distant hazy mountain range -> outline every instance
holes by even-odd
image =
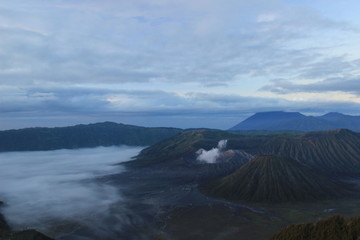
[[[316,117],[312,116],[306,116],[298,112],[289,112],[278,111],[274,112],[263,112],[257,113],[236,125],[229,130],[284,130],[307,131],[318,131],[334,129],[345,128],[355,131],[360,131],[360,116],[352,116],[334,112],[325,114],[325,115]]]
[[[12,130],[0,131],[0,152],[5,151],[27,151],[65,149],[72,149],[89,147],[121,145],[140,146],[146,146],[151,145],[159,141],[173,136],[182,131],[182,129],[172,128],[151,128],[107,122],[99,123],[84,125],[79,125],[67,127],[45,128],[28,128],[16,130]]]

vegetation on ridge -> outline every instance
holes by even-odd
[[[349,220],[345,220],[342,216],[334,216],[326,219],[321,220],[313,224],[311,223],[305,223],[292,225],[287,227],[276,234],[270,240],[333,240],[358,240],[360,237],[360,217],[354,217]]]
[[[142,146],[152,145],[157,142],[175,135],[183,130],[175,128],[150,128],[107,122],[101,123],[83,125],[79,125],[68,127],[46,128],[30,128],[15,130],[0,131],[0,151],[29,151],[44,150],[67,149],[71,149],[89,147],[106,146],[119,145]]]

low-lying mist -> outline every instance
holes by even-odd
[[[46,151],[36,152],[20,152],[0,153],[0,200],[6,203],[2,211],[10,224],[16,229],[31,228],[43,229],[54,220],[58,221],[76,219],[76,221],[89,214],[104,213],[108,210],[111,204],[121,200],[119,189],[102,181],[95,181],[99,177],[110,174],[122,172],[124,168],[116,164],[128,160],[143,148],[122,146],[123,147],[102,147],[90,149]]]

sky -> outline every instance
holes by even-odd
[[[145,126],[159,126],[189,128],[202,127],[227,129],[256,112],[265,111],[297,111],[309,115],[319,115],[335,111],[353,115],[360,115],[360,28],[359,1],[311,0],[141,0],[0,0],[0,129],[45,126],[49,127],[108,121]]]

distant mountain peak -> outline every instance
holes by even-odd
[[[260,117],[304,117],[306,116],[298,112],[294,112],[278,111],[269,111],[267,112],[259,112],[254,114],[253,116]]]
[[[346,128],[355,131],[360,131],[360,116],[351,116],[336,112],[331,112],[326,114],[322,116],[307,116],[297,112],[271,111],[273,112],[260,112],[256,113],[233,127],[229,130],[281,130],[308,131],[321,131],[333,129]]]
[[[343,114],[338,112],[329,112],[329,113],[322,115],[325,116],[347,116]]]

